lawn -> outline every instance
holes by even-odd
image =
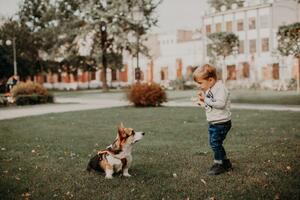
[[[242,89],[237,89],[235,90],[230,90],[230,94],[231,102],[236,103],[262,104],[274,104],[295,105],[300,105],[300,94],[295,91],[283,91],[261,90],[256,90],[248,89],[240,90]],[[169,99],[179,101],[185,101],[189,100],[192,96],[196,96],[197,92],[196,90],[186,90],[184,91],[168,91],[168,95]]]
[[[282,91],[260,90],[247,89],[243,90],[230,90],[231,96],[231,101],[234,103],[240,103],[261,104],[273,104],[296,105],[300,105],[300,94],[295,91]],[[100,90],[81,90],[77,91],[62,91],[54,92],[54,97],[60,97],[83,98],[93,98],[95,99],[100,98],[104,98],[111,99],[109,98],[120,99],[125,99],[125,95],[122,90],[112,90],[108,93],[104,93]],[[178,101],[190,101],[191,96],[196,96],[198,90],[185,90],[183,91],[167,91],[167,95],[169,100]]]
[[[141,108],[125,107],[119,108],[53,114],[0,121],[0,199],[20,199],[24,198],[35,199],[153,199],[208,199],[212,198],[219,199],[300,199],[300,126],[299,122],[300,112],[281,112],[233,110],[233,128],[226,139],[225,146],[235,168],[232,172],[213,177],[205,175],[212,162],[212,154],[208,146],[207,128],[204,114],[197,108]],[[91,154],[111,143],[115,139],[117,125],[121,120],[126,125],[146,132],[144,139],[135,145],[133,154],[134,158],[130,172],[134,177],[126,178],[115,176],[113,180],[105,180],[103,174],[95,173],[88,174],[85,169]]]

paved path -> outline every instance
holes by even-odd
[[[81,98],[73,98],[58,97],[56,100],[56,104],[49,104],[29,106],[21,106],[4,108],[0,108],[0,120],[17,118],[20,117],[39,115],[51,113],[57,113],[73,111],[88,110],[106,108],[114,107],[118,107],[130,105],[128,101],[123,100],[120,98],[108,99],[110,98],[99,98],[95,99]],[[231,107],[234,109],[264,110],[285,111],[291,111],[300,112],[300,106],[276,105],[269,105],[247,104],[239,104],[233,103]],[[180,102],[171,100],[163,106],[178,107],[198,107],[198,105],[191,101],[186,101]]]
[[[120,100],[110,100],[106,99],[100,100],[96,100],[94,99],[90,100],[75,98],[77,99],[71,98],[56,98],[56,104],[48,104],[29,106],[21,106],[4,108],[0,108],[0,120],[9,119],[20,117],[39,115],[51,113],[57,113],[73,111],[88,110],[105,108],[125,106],[128,105],[128,102]]]

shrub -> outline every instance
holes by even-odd
[[[37,104],[48,103],[52,103],[54,102],[54,98],[52,94],[49,94],[46,88],[39,84],[38,83],[28,82],[25,83],[21,82],[16,85],[12,88],[11,93],[12,96],[15,100],[17,105],[28,105]]]
[[[147,84],[149,83],[140,84],[142,83],[139,83],[132,85],[129,89],[127,93],[127,97],[130,102],[134,103],[134,105],[139,107],[154,106],[160,106],[163,102],[167,102],[167,98],[166,93],[161,87],[161,86],[155,83]]]
[[[16,97],[16,101],[15,101],[17,105],[31,105],[38,104],[49,103],[53,103],[54,101],[54,99],[52,95],[45,96],[33,94],[34,95],[20,95]]]
[[[45,88],[41,85],[37,83],[32,82],[28,82],[24,83],[25,82],[20,82],[12,88],[11,93],[12,97],[16,98],[17,96],[22,95],[30,95],[35,94],[48,96],[48,92],[46,88]]]

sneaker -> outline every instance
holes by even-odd
[[[210,169],[207,173],[209,175],[218,175],[222,173],[226,172],[226,171],[223,166],[224,165],[220,164],[215,163]]]
[[[233,169],[232,166],[232,165],[229,159],[225,159],[224,161],[223,159],[223,164],[222,165],[225,170],[228,171]]]

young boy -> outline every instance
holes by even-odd
[[[194,81],[199,84],[202,91],[198,94],[199,96],[200,102],[204,103],[205,110],[208,123],[209,141],[211,147],[214,153],[214,163],[208,172],[208,175],[217,175],[225,172],[233,168],[230,161],[226,156],[225,150],[223,146],[223,142],[225,138],[231,127],[231,119],[230,104],[229,93],[222,82],[217,80],[216,68],[208,64],[206,64],[201,67],[197,68],[193,74]]]

